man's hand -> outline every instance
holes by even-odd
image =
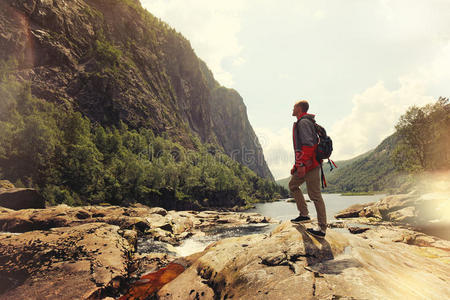
[[[296,171],[296,166],[294,165],[290,172],[291,176],[292,174],[293,176]]]
[[[301,178],[304,178],[306,174],[306,167],[304,166],[301,166],[297,167],[297,176]]]

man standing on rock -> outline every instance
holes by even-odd
[[[300,187],[305,181],[309,198],[314,202],[316,210],[319,228],[316,229],[308,228],[308,232],[319,237],[324,237],[326,232],[327,225],[326,220],[326,214],[324,202],[320,190],[320,164],[316,158],[316,152],[318,141],[318,136],[316,132],[315,125],[314,115],[307,113],[309,105],[305,99],[296,103],[294,106],[292,115],[297,117],[297,122],[294,123],[293,130],[293,139],[295,155],[295,164],[291,170],[291,179],[289,183],[289,188],[293,197],[295,198],[299,214],[297,218],[290,220],[294,223],[307,222],[311,220],[308,210],[307,205]]]

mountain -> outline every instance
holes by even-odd
[[[404,177],[396,171],[390,157],[399,140],[397,136],[394,134],[384,140],[374,149],[349,160],[337,161],[335,162],[338,167],[331,171],[327,163],[323,165],[324,171],[328,185],[324,192],[354,192],[383,191],[395,188],[401,185],[404,181]],[[276,181],[281,185],[288,188],[289,177]]]
[[[385,139],[374,149],[349,161],[345,161],[338,169],[332,171],[327,178],[329,186],[326,192],[355,192],[382,191],[397,187],[402,183],[403,178],[396,170],[394,165],[391,160],[391,154],[400,139],[394,134]]]
[[[235,90],[223,87],[214,78],[207,66],[195,54],[188,40],[166,24],[146,11],[137,0],[69,0],[65,1],[19,0],[2,0],[0,4],[0,58],[14,59],[18,66],[14,71],[17,80],[30,82],[32,95],[53,103],[68,110],[72,109],[80,112],[92,122],[107,126],[117,126],[123,121],[130,129],[149,128],[158,136],[165,135],[189,149],[194,149],[194,136],[198,136],[202,142],[217,145],[229,156],[253,170],[261,177],[274,180],[265,161],[261,147],[247,116],[246,108],[242,98]]]

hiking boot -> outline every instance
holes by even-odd
[[[293,219],[291,219],[291,222],[294,223],[300,223],[307,222],[311,221],[311,218],[308,216],[298,216],[297,218]]]
[[[324,236],[325,238],[325,232],[319,229],[317,229],[307,228],[307,232],[317,237],[323,238]]]

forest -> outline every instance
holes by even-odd
[[[259,177],[253,171],[233,160],[217,145],[202,143],[197,136],[189,134],[194,148],[189,149],[174,141],[166,134],[155,136],[152,130],[144,128],[131,129],[121,120],[117,126],[106,127],[92,121],[73,109],[63,107],[33,96],[29,84],[18,82],[9,75],[10,62],[2,62],[0,73],[0,178],[9,180],[19,187],[32,187],[38,189],[51,206],[62,203],[70,205],[89,205],[100,204],[127,205],[138,202],[151,206],[160,206],[172,209],[201,209],[207,207],[242,207],[254,202],[263,201],[270,201],[287,196],[287,190],[270,180]]]

